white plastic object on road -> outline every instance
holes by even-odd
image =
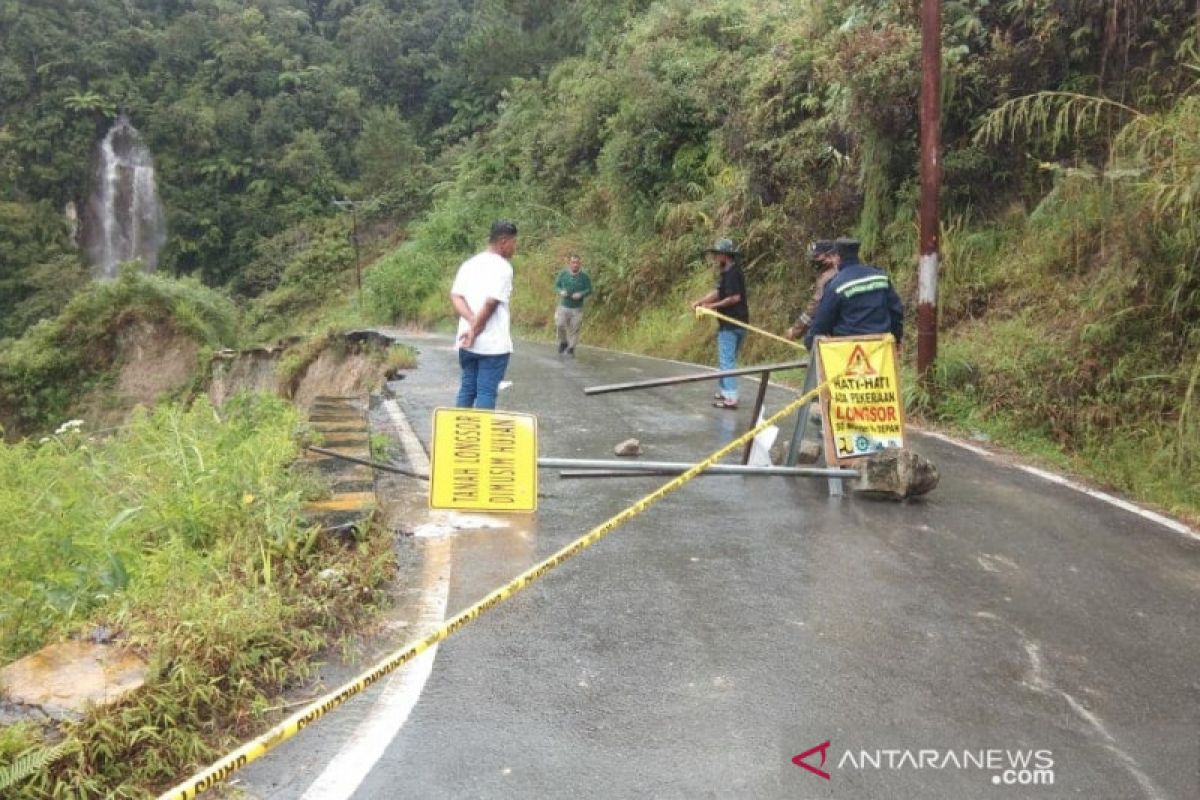
[[[752,442],[748,464],[751,466],[766,467],[773,465],[770,454],[770,449],[774,444],[779,432],[778,427],[771,425],[755,436]],[[757,424],[761,424],[765,419],[761,410]]]

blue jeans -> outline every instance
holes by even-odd
[[[460,348],[458,352],[461,369],[461,381],[456,400],[456,407],[463,408],[495,409],[498,387],[505,373],[510,357],[508,353],[496,355],[482,355]]]
[[[719,370],[730,370],[736,368],[737,355],[746,334],[746,330],[739,328],[733,329],[719,329],[717,335],[718,364]],[[731,377],[719,378],[719,387],[727,402],[737,402],[737,379]]]

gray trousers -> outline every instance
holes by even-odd
[[[559,305],[556,310],[555,320],[558,342],[566,344],[568,348],[574,349],[578,342],[583,316],[583,308],[569,308]]]

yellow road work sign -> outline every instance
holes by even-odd
[[[884,448],[903,447],[903,412],[894,341],[889,333],[878,336],[819,338],[816,346],[821,378],[832,376],[827,391],[821,394],[825,425],[826,452],[840,462],[869,455]]]
[[[430,488],[430,507],[437,509],[514,512],[536,511],[537,493],[537,418],[531,415],[479,410],[442,408],[435,411],[434,417]]]

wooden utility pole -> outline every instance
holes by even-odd
[[[920,98],[920,183],[917,362],[918,373],[922,383],[927,385],[929,370],[936,358],[937,348],[937,288],[939,265],[939,209],[938,198],[941,180],[940,165],[940,89],[941,66],[940,43],[940,0],[922,0],[921,14],[923,79]]]

